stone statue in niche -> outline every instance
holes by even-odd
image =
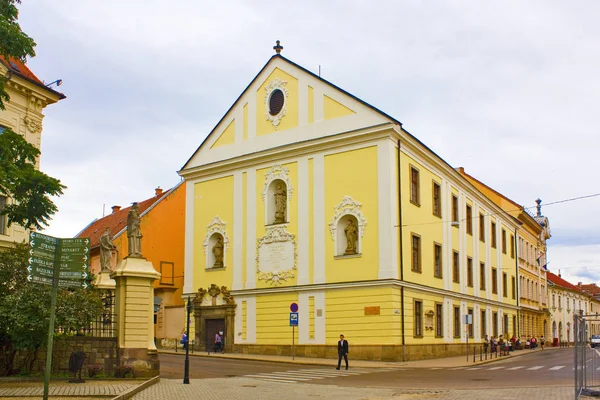
[[[114,245],[110,236],[110,228],[106,228],[105,232],[104,232],[100,238],[100,256],[101,272],[111,272],[111,267],[110,263],[112,256],[112,251],[117,249],[115,245]]]
[[[212,250],[215,260],[213,267],[217,268],[222,267],[224,266],[223,259],[223,250],[224,248],[223,243],[223,239],[221,235],[217,235],[217,241],[214,245],[212,249]]]
[[[275,207],[275,215],[274,224],[286,223],[286,217],[287,197],[286,188],[284,184],[279,181],[276,185],[276,189],[274,193]]]
[[[138,202],[134,202],[128,214],[127,219],[127,226],[128,248],[128,257],[143,258],[141,251],[141,240],[142,236],[140,227],[139,206]]]
[[[358,230],[353,218],[350,218],[347,226],[344,230],[347,242],[347,247],[345,251],[344,255],[352,255],[357,254],[358,234]]]

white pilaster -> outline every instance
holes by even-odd
[[[248,139],[256,137],[256,95],[253,94],[248,96]]]
[[[303,126],[308,124],[308,82],[302,74],[298,79],[298,111],[299,125]]]
[[[324,94],[320,85],[315,85],[314,90],[314,120],[315,122],[324,120]]]
[[[256,297],[252,296],[244,297],[237,297],[236,295],[235,299],[237,306],[235,318],[235,322],[236,332],[234,332],[234,342],[237,344],[241,343],[248,344],[256,343]],[[242,305],[243,300],[246,302],[246,340],[242,340],[242,328],[243,324]]]
[[[325,196],[324,192],[325,188],[324,177],[324,158],[322,154],[313,156],[313,197],[314,230],[313,234],[314,240],[314,269],[313,284],[325,283],[325,209]]]
[[[244,121],[243,116],[243,107],[237,107],[234,117],[235,119],[235,135],[234,142],[237,143],[241,143],[243,140]]]
[[[396,174],[391,172],[395,169],[394,154],[395,148],[389,140],[377,143],[378,171],[378,206],[379,244],[379,271],[378,275],[379,279],[399,279],[399,271],[397,259],[398,249],[398,231],[394,225],[397,220],[398,210],[396,198],[397,189]]]
[[[193,287],[194,273],[194,251],[201,248],[201,246],[194,246],[194,227],[195,191],[195,181],[185,181],[186,188],[185,223],[184,258],[184,284],[183,293],[187,294],[195,292],[195,288]]]
[[[310,283],[309,268],[309,223],[308,219],[309,211],[309,177],[308,158],[304,157],[298,161],[298,245],[298,285],[305,285]]]
[[[243,260],[242,248],[243,234],[243,192],[243,176],[241,171],[236,171],[234,174],[234,182],[233,199],[234,203],[233,218],[233,275],[232,290],[239,290],[243,288],[242,278],[243,274],[242,266]]]
[[[246,231],[246,280],[245,289],[252,289],[256,288],[256,204],[256,169],[250,169],[246,171],[247,175],[247,194]]]

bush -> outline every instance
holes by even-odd
[[[120,378],[133,378],[134,374],[132,366],[128,365],[124,365],[126,366],[120,366],[116,368],[115,373],[115,377]]]
[[[87,365],[88,376],[91,378],[93,378],[98,374],[103,371],[104,368],[103,365],[99,364],[91,364]]]

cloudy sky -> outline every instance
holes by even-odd
[[[600,193],[600,166],[598,124],[600,94],[600,1],[581,1],[327,1],[275,2],[270,1],[124,0],[22,0],[20,26],[37,41],[37,56],[28,63],[39,78],[49,82],[61,77],[67,99],[46,109],[42,147],[42,169],[68,186],[65,195],[56,201],[60,210],[45,233],[65,237],[73,236],[113,205],[123,205],[153,196],[155,187],[170,188],[181,179],[176,173],[270,56],[275,39],[281,39],[286,57],[315,72],[321,67],[323,77],[399,119],[407,129],[454,166],[464,166],[467,172],[520,203],[531,207],[538,196],[546,203]],[[600,281],[600,196],[545,206],[542,212],[550,218],[553,237],[549,242],[549,269],[574,282]]]

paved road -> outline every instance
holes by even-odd
[[[347,371],[336,371],[333,365],[329,368],[319,366],[295,365],[291,364],[203,357],[190,357],[190,377],[194,379],[203,378],[243,377],[270,382],[293,383],[304,383],[361,387],[398,388],[441,388],[446,389],[485,388],[547,386],[571,386],[573,382],[573,370],[572,349],[561,349],[549,351],[538,350],[522,356],[471,367],[439,368],[392,367],[388,368],[351,368]],[[161,354],[161,378],[182,378],[184,356]]]

